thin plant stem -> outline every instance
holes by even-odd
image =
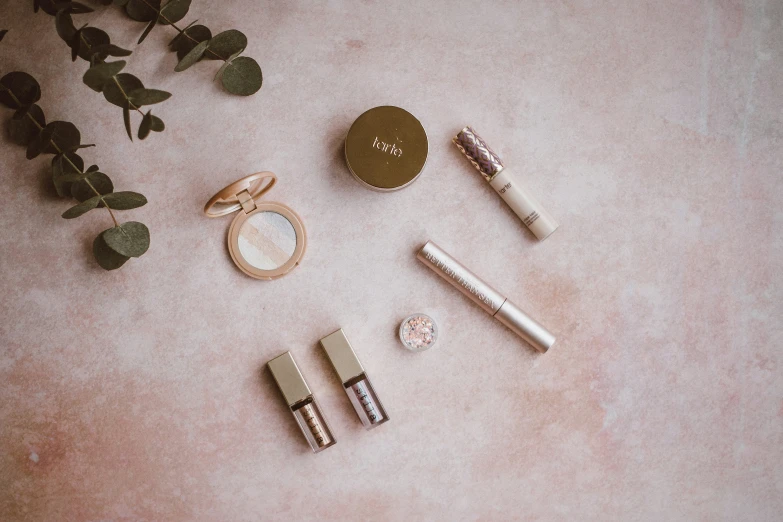
[[[155,10],[159,17],[165,21],[182,35],[183,35],[196,44],[200,43],[184,31],[175,25],[175,23],[166,18],[161,12],[161,9],[157,8],[151,4],[146,0],[141,0],[143,3],[152,9]],[[207,48],[205,52],[210,54],[215,57],[226,62],[229,60],[221,56]]]
[[[89,180],[85,177],[83,179],[92,190],[100,199],[109,213],[116,227],[119,227],[119,223],[116,218],[112,210],[100,192],[93,186]],[[51,144],[74,169],[81,174],[84,174],[81,169],[77,167],[56,143],[52,140],[49,140]],[[25,115],[42,131],[44,127],[34,118],[31,115],[29,111]],[[10,95],[15,102],[21,107],[23,105],[11,90],[4,86],[3,87]]]

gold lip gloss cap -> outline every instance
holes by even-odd
[[[290,352],[285,353],[269,361],[267,364],[277,384],[289,406],[292,406],[298,402],[312,395],[312,394]]]
[[[358,376],[364,373],[364,369],[354,351],[342,329],[338,330],[320,340],[320,342],[327,354],[341,381],[345,383]]]

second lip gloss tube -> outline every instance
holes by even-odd
[[[304,379],[290,352],[285,353],[271,360],[267,364],[301,430],[314,453],[317,453],[335,444],[336,441],[323,414],[315,398]]]
[[[326,352],[342,383],[346,393],[362,423],[366,429],[372,429],[389,420],[389,418],[366,373],[342,329],[337,330],[319,341]]]

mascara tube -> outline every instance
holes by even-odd
[[[555,336],[510,301],[431,241],[429,241],[418,251],[417,258],[440,276],[459,290],[488,313],[542,353],[546,352],[555,342]]]
[[[555,220],[522,184],[517,181],[505,168],[501,160],[487,145],[479,135],[470,127],[466,127],[452,140],[455,144],[498,194],[509,206],[536,237],[539,241],[543,240],[553,233],[559,226]]]

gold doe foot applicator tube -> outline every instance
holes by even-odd
[[[555,336],[510,301],[431,241],[429,241],[418,251],[417,258],[444,279],[450,283],[483,309],[543,354],[555,343]]]
[[[516,180],[512,176],[505,168],[501,160],[476,133],[471,127],[466,127],[452,140],[455,144],[500,196],[539,240],[543,240],[553,233],[559,226],[555,220],[541,205],[525,187]]]

